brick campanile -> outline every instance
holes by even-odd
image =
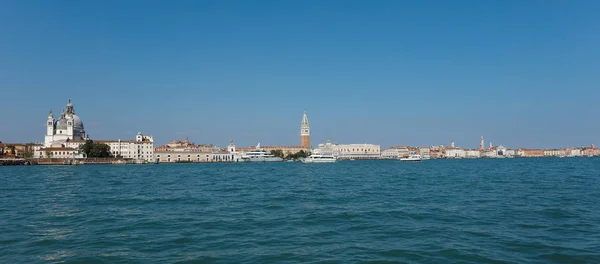
[[[301,131],[300,136],[301,134],[301,139],[300,146],[306,148],[310,149],[311,148],[310,141],[310,129],[309,122],[305,111],[304,113],[301,125]]]

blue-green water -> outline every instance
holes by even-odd
[[[403,163],[395,161],[347,161],[334,164],[269,163],[251,164],[198,164],[46,166],[0,167],[0,263],[293,263],[300,262],[345,263],[366,262],[485,263],[489,262],[530,263],[600,263],[600,158],[566,158],[559,159],[449,160],[431,160],[420,163]]]

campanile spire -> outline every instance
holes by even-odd
[[[300,135],[301,137],[301,147],[307,148],[310,149],[310,127],[308,119],[306,112],[304,112],[303,118],[302,118]]]

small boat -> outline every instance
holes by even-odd
[[[332,163],[336,162],[337,158],[332,155],[313,154],[302,160],[303,163]]]
[[[422,159],[421,155],[416,154],[412,153],[414,154],[410,154],[409,157],[405,158],[401,158],[400,161],[422,161]]]

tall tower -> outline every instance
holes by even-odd
[[[451,148],[455,148],[455,144],[453,140],[451,143]]]
[[[47,128],[47,132],[46,136],[53,136],[54,134],[54,120],[53,113],[54,112],[50,111],[47,118],[47,125],[46,123]]]
[[[484,138],[482,135],[480,141],[480,146],[479,148],[480,150],[484,150],[485,147],[484,142]]]
[[[306,148],[310,149],[311,145],[310,144],[310,129],[309,122],[305,111],[304,113],[301,125],[301,131],[300,136],[301,134],[301,139],[300,146]]]

